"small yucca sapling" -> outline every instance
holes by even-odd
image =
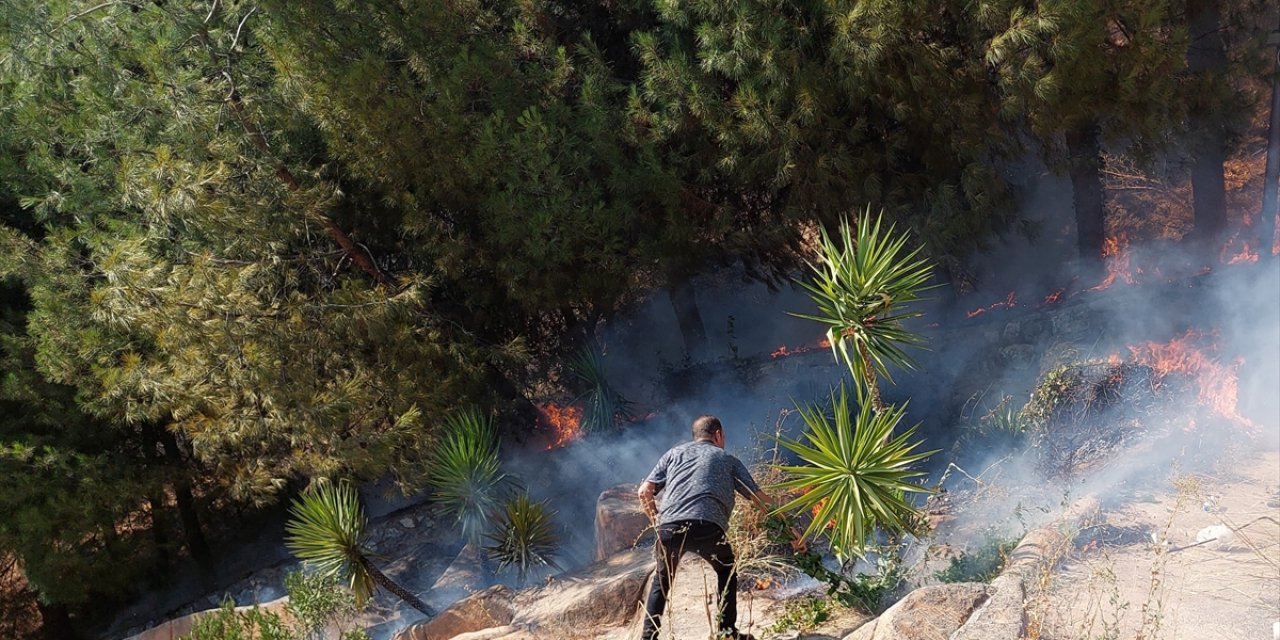
[[[523,584],[532,569],[543,566],[559,569],[554,559],[562,542],[554,523],[555,512],[549,509],[546,501],[535,502],[526,494],[519,494],[506,501],[495,517],[492,531],[484,535],[491,542],[485,548],[490,558],[498,562],[498,571],[513,567],[517,572],[519,582]]]
[[[878,378],[882,377],[892,382],[890,367],[913,369],[916,363],[903,348],[923,346],[923,337],[906,329],[903,322],[923,315],[904,307],[921,299],[921,294],[928,289],[932,266],[917,247],[907,247],[908,235],[897,232],[893,224],[883,227],[883,215],[872,216],[869,207],[852,230],[847,220],[841,223],[838,237],[834,239],[822,230],[819,256],[809,264],[811,273],[808,279],[798,281],[818,307],[817,314],[790,314],[796,317],[813,320],[827,327],[826,335],[836,359],[847,366],[856,384],[869,390],[869,397],[875,411],[879,412],[885,409],[880,397]]]
[[[470,543],[478,543],[493,514],[515,487],[515,479],[503,472],[500,465],[498,439],[491,420],[475,408],[452,413],[445,421],[443,438],[429,461],[428,481],[435,490],[434,498],[447,514],[454,516],[464,539]]]
[[[380,571],[370,560],[371,552],[364,542],[368,522],[355,487],[346,482],[323,482],[311,486],[292,504],[290,521],[286,524],[286,545],[295,556],[310,566],[320,575],[345,582],[355,596],[357,606],[363,606],[378,587],[384,588],[426,615],[434,615],[433,611],[417,597]]]
[[[615,429],[619,423],[631,420],[630,407],[631,403],[612,387],[607,381],[604,359],[592,346],[583,347],[569,362],[568,367],[573,374],[586,388],[574,401],[584,409],[581,425],[584,433],[596,432]]]
[[[825,531],[834,552],[842,559],[860,555],[874,528],[880,527],[890,532],[916,532],[924,519],[915,507],[906,500],[906,493],[925,493],[929,491],[911,480],[926,474],[913,466],[937,451],[917,452],[920,442],[914,441],[915,426],[894,437],[893,432],[905,414],[905,407],[888,406],[876,413],[865,387],[861,390],[858,408],[851,407],[846,388],[842,385],[831,393],[829,406],[811,405],[797,407],[806,427],[802,441],[779,436],[779,443],[799,458],[800,464],[778,466],[788,479],[774,485],[775,489],[800,492],[776,511],[784,513],[809,510],[815,515],[802,536],[811,538]]]

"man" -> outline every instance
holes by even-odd
[[[673,578],[683,552],[693,552],[709,563],[716,573],[720,606],[719,637],[751,639],[750,635],[739,633],[736,627],[737,580],[734,554],[726,536],[730,514],[734,506],[735,493],[740,493],[766,512],[771,500],[758,486],[745,466],[739,459],[723,451],[725,441],[721,422],[715,416],[703,415],[692,423],[693,441],[676,446],[664,454],[638,490],[643,509],[657,527],[657,566],[646,605],[643,640],[656,640]],[[663,492],[661,510],[655,504],[655,494]],[[798,539],[792,546],[800,546]]]

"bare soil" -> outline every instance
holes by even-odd
[[[1212,473],[1179,474],[1174,470],[1162,490],[1105,507],[1093,527],[1077,532],[1075,550],[1063,558],[1051,575],[1044,575],[1039,592],[1031,597],[1028,608],[1030,624],[1028,638],[1045,640],[1110,639],[1210,640],[1271,639],[1280,613],[1280,452],[1271,449],[1226,455]],[[1215,525],[1235,532],[1196,547],[1198,534]]]

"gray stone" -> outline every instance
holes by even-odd
[[[1033,346],[1029,344],[1013,344],[1003,347],[1000,351],[1001,356],[1009,368],[1016,370],[1025,370],[1029,369],[1036,363],[1038,354]]]
[[[985,603],[972,613],[968,621],[951,636],[950,640],[1019,640],[1026,631],[1025,590],[1021,577],[1015,574],[1004,574],[990,584],[994,591]]]
[[[844,640],[948,640],[953,633],[964,625],[974,610],[984,603],[994,590],[988,585],[977,583],[960,583],[927,586],[916,590],[887,610],[876,620],[861,627],[847,636]]]
[[[1017,321],[1011,321],[1006,324],[1002,334],[1003,341],[1007,343],[1013,343],[1021,341],[1023,337],[1021,323]]]
[[[415,520],[411,517],[404,517],[398,521],[401,527],[408,529],[415,528],[416,524]]]

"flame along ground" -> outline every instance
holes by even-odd
[[[1169,374],[1180,374],[1193,380],[1198,391],[1198,404],[1218,417],[1244,428],[1251,433],[1256,431],[1256,425],[1238,412],[1238,371],[1245,359],[1238,357],[1229,363],[1222,362],[1218,357],[1218,331],[1202,332],[1190,330],[1183,335],[1164,343],[1148,341],[1128,347],[1130,361],[1152,367],[1157,375],[1157,383]],[[1112,354],[1110,362],[1119,362],[1122,358],[1117,354]],[[1188,428],[1194,428],[1194,418]]]
[[[1128,235],[1121,233],[1104,239],[1103,256],[1107,273],[1099,283],[1093,286],[1068,292],[1073,289],[1073,282],[1047,295],[1036,308],[1053,305],[1083,293],[1106,290],[1117,283],[1135,285],[1154,278],[1165,279],[1158,266],[1142,266],[1133,260]],[[1242,232],[1250,227],[1242,227],[1224,243],[1219,253],[1218,262],[1223,265],[1231,265],[1255,263],[1259,260],[1259,254],[1251,248],[1249,241],[1241,239]],[[971,318],[996,309],[1010,309],[1020,306],[1016,292],[1011,290],[1005,298],[992,304],[974,309],[966,313],[966,317]],[[1200,274],[1209,272],[1213,267],[1205,264],[1201,269]],[[1272,248],[1273,255],[1280,254],[1280,244]]]
[[[1106,290],[1118,282],[1129,285],[1136,285],[1153,278],[1165,278],[1158,267],[1145,267],[1134,263],[1127,234],[1121,233],[1104,240],[1103,255],[1107,273],[1099,283],[1090,287],[1075,289],[1075,278],[1068,284],[1046,295],[1040,303],[1032,305],[1019,302],[1017,291],[1011,291],[1001,300],[966,312],[966,318],[974,318],[991,311],[1021,307],[1042,308],[1054,305],[1084,293]],[[1258,253],[1251,248],[1248,241],[1240,239],[1241,231],[1250,228],[1246,226],[1239,230],[1226,241],[1219,253],[1219,262],[1223,265],[1231,265],[1255,263],[1260,259]],[[797,347],[781,345],[770,354],[775,359],[799,354],[830,347],[830,341],[823,339],[817,342]],[[1273,255],[1280,255],[1280,243],[1272,248]],[[1206,265],[1199,270],[1201,274],[1209,272],[1212,268]]]
[[[831,342],[827,339],[823,338],[817,342],[799,347],[794,348],[790,348],[785,345],[782,345],[771,353],[771,358],[775,359],[812,351],[820,349],[826,349],[831,347]]]

